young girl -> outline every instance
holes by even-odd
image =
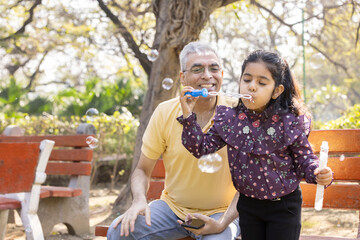
[[[184,94],[194,89],[190,87],[184,87],[180,98],[183,114],[178,120],[184,127],[182,137],[182,141],[185,147],[197,158],[215,152],[227,144],[229,163],[233,184],[240,193],[237,205],[239,215],[242,240],[295,240],[299,239],[301,224],[301,211],[302,197],[299,185],[301,179],[305,178],[308,183],[327,185],[332,182],[332,173],[330,168],[326,168],[319,172],[318,167],[318,158],[314,155],[307,137],[310,130],[310,117],[301,99],[297,84],[291,73],[287,62],[275,53],[259,50],[251,53],[243,63],[240,81],[240,94],[251,94],[252,100],[240,99],[237,107],[233,108],[222,106],[217,106],[217,112],[214,118],[214,126],[205,135],[196,122],[196,116],[191,110],[198,99]]]

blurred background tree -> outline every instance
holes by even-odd
[[[358,0],[288,0],[284,1],[228,0],[128,0],[124,1],[116,0],[31,0],[0,0],[0,108],[1,126],[32,116],[49,116],[81,120],[87,109],[93,107],[99,109],[105,122],[106,116],[131,113],[135,121],[140,121],[134,146],[132,168],[136,165],[140,151],[142,134],[153,111],[160,102],[175,96],[179,91],[179,65],[178,54],[188,42],[198,40],[209,42],[220,52],[225,72],[224,91],[236,90],[242,61],[249,52],[260,48],[279,52],[289,63],[306,93],[306,100],[313,114],[317,127],[322,127],[324,122],[339,118],[349,110],[359,109],[354,105],[360,102],[359,85],[360,65],[359,50],[360,4]],[[168,90],[162,87],[162,82],[165,77],[173,79],[173,87]],[[156,49],[160,55],[153,61],[147,57],[151,49]],[[125,189],[122,196],[129,197],[129,189]],[[100,124],[96,127],[106,128],[107,124]]]

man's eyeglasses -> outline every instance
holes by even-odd
[[[193,67],[187,70],[182,71],[185,72],[189,71],[194,74],[201,74],[205,72],[205,67],[203,66],[193,66]],[[211,73],[217,73],[221,70],[220,66],[216,65],[212,66],[210,66],[208,67],[208,71]]]

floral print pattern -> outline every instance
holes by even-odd
[[[196,122],[196,115],[192,114],[187,120],[179,116],[178,120],[184,127],[182,137],[183,144],[196,158],[212,153],[226,145],[228,150],[228,160],[234,186],[240,192],[247,196],[259,199],[274,199],[288,194],[295,190],[303,177],[309,183],[316,183],[314,171],[318,166],[318,159],[314,154],[308,141],[307,136],[309,125],[305,116],[299,116],[271,107],[260,113],[256,113],[249,110],[242,105],[236,108],[231,108],[219,105],[214,120],[214,126],[205,135]]]

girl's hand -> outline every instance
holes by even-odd
[[[185,95],[186,92],[190,92],[195,89],[189,86],[185,86],[182,90],[180,96],[180,101],[183,113],[183,117],[186,118],[190,116],[197,101],[199,97],[193,97],[190,95]]]
[[[314,173],[316,176],[316,180],[317,184],[323,185],[325,186],[330,184],[332,180],[333,176],[332,171],[329,167],[326,167],[320,171],[319,172],[319,168],[315,169]]]

